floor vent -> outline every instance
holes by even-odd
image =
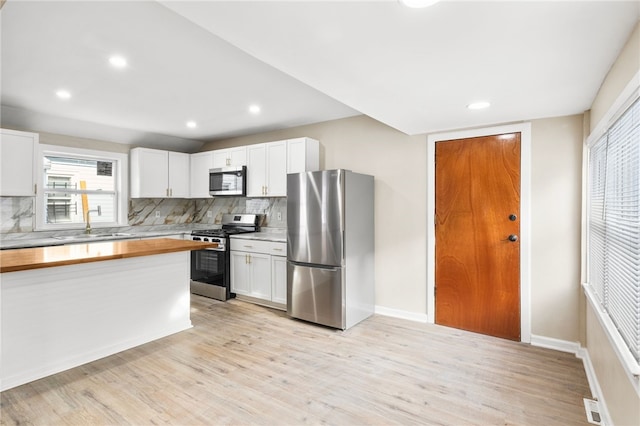
[[[587,417],[589,423],[597,425],[603,425],[601,417],[600,412],[598,401],[584,398],[583,399]]]

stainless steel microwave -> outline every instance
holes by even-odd
[[[209,193],[213,196],[246,196],[246,166],[235,167],[215,168],[209,170]]]

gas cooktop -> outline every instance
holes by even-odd
[[[203,230],[196,230],[192,231],[192,236],[209,237],[213,237],[224,238],[230,235],[245,233],[255,232],[260,230],[259,222],[261,218],[260,215],[252,214],[224,214],[222,218],[222,227],[213,229]]]
[[[223,238],[229,235],[256,232],[256,229],[250,229],[252,230],[244,229],[226,229],[217,228],[219,229],[200,230],[196,230],[192,231],[191,235],[198,236],[214,237],[218,237]]]

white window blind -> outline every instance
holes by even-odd
[[[636,100],[589,150],[588,247],[589,282],[606,313],[607,313],[634,357],[640,363],[640,100]]]

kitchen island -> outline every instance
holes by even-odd
[[[0,390],[5,390],[127,349],[190,328],[190,251],[215,246],[217,244],[161,238],[151,240],[117,241],[0,251],[0,360]]]

